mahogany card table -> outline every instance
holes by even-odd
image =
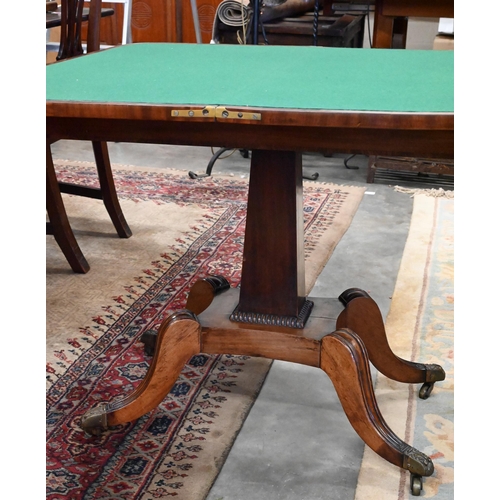
[[[185,363],[198,352],[258,356],[305,364],[324,370],[332,381],[350,423],[367,445],[391,464],[411,472],[411,492],[419,495],[423,477],[434,473],[431,459],[402,440],[388,427],[378,407],[372,384],[369,363],[387,376],[403,383],[422,384],[419,397],[428,398],[435,382],[446,378],[441,365],[421,364],[399,358],[388,345],[383,319],[376,302],[364,291],[354,287],[331,299],[307,297],[305,293],[301,156],[303,152],[334,152],[355,154],[452,158],[454,129],[453,53],[449,51],[425,51],[279,46],[150,43],[121,46],[47,66],[46,85],[47,145],[61,139],[211,146],[252,150],[247,218],[240,287],[231,288],[223,276],[208,276],[193,285],[185,308],[167,317],[156,333],[141,339],[153,357],[147,374],[131,395],[93,407],[82,418],[82,429],[91,434],[134,420],[155,408],[169,392]],[[48,158],[47,169],[54,167]]]

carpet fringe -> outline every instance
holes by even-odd
[[[443,188],[421,189],[417,189],[407,188],[399,186],[395,186],[394,189],[398,192],[409,194],[413,197],[416,195],[421,194],[432,197],[442,197],[450,199],[454,198],[454,190],[444,190]]]

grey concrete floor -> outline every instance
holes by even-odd
[[[357,480],[364,444],[349,424],[330,380],[320,369],[275,360],[264,385],[243,426],[207,499],[223,500],[349,500],[354,498]],[[304,174],[319,173],[318,182],[366,186],[367,190],[351,225],[333,253],[311,293],[312,297],[336,297],[347,288],[356,287],[366,290],[376,300],[385,318],[388,312],[411,218],[413,202],[410,194],[396,192],[393,184],[409,187],[423,187],[415,181],[388,182],[380,181],[366,185],[367,158],[359,155],[348,160],[348,166],[360,166],[356,169],[345,168],[344,161],[349,155],[336,155],[327,158],[319,154],[303,154]],[[211,148],[122,144],[110,143],[111,163],[178,169],[203,173],[212,156]],[[53,158],[88,161],[94,161],[90,144],[71,141],[60,141],[52,146]],[[248,178],[250,161],[237,151],[214,164],[212,175],[223,173]]]

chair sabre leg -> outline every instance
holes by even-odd
[[[54,167],[50,146],[51,145],[47,144],[46,159],[46,208],[50,223],[47,226],[47,234],[52,234],[68,262],[72,270],[76,273],[87,273],[90,267],[81,250],[76,240],[70,225],[61,195]]]
[[[113,177],[107,144],[106,142],[94,141],[92,143],[101,190],[102,198],[109,215],[120,238],[129,238],[132,234],[123,214],[117,195]]]

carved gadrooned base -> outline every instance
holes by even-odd
[[[300,329],[304,328],[314,305],[313,301],[306,300],[298,316],[281,316],[277,315],[256,313],[241,311],[238,305],[230,316],[230,321],[251,324],[271,326],[279,326]]]

